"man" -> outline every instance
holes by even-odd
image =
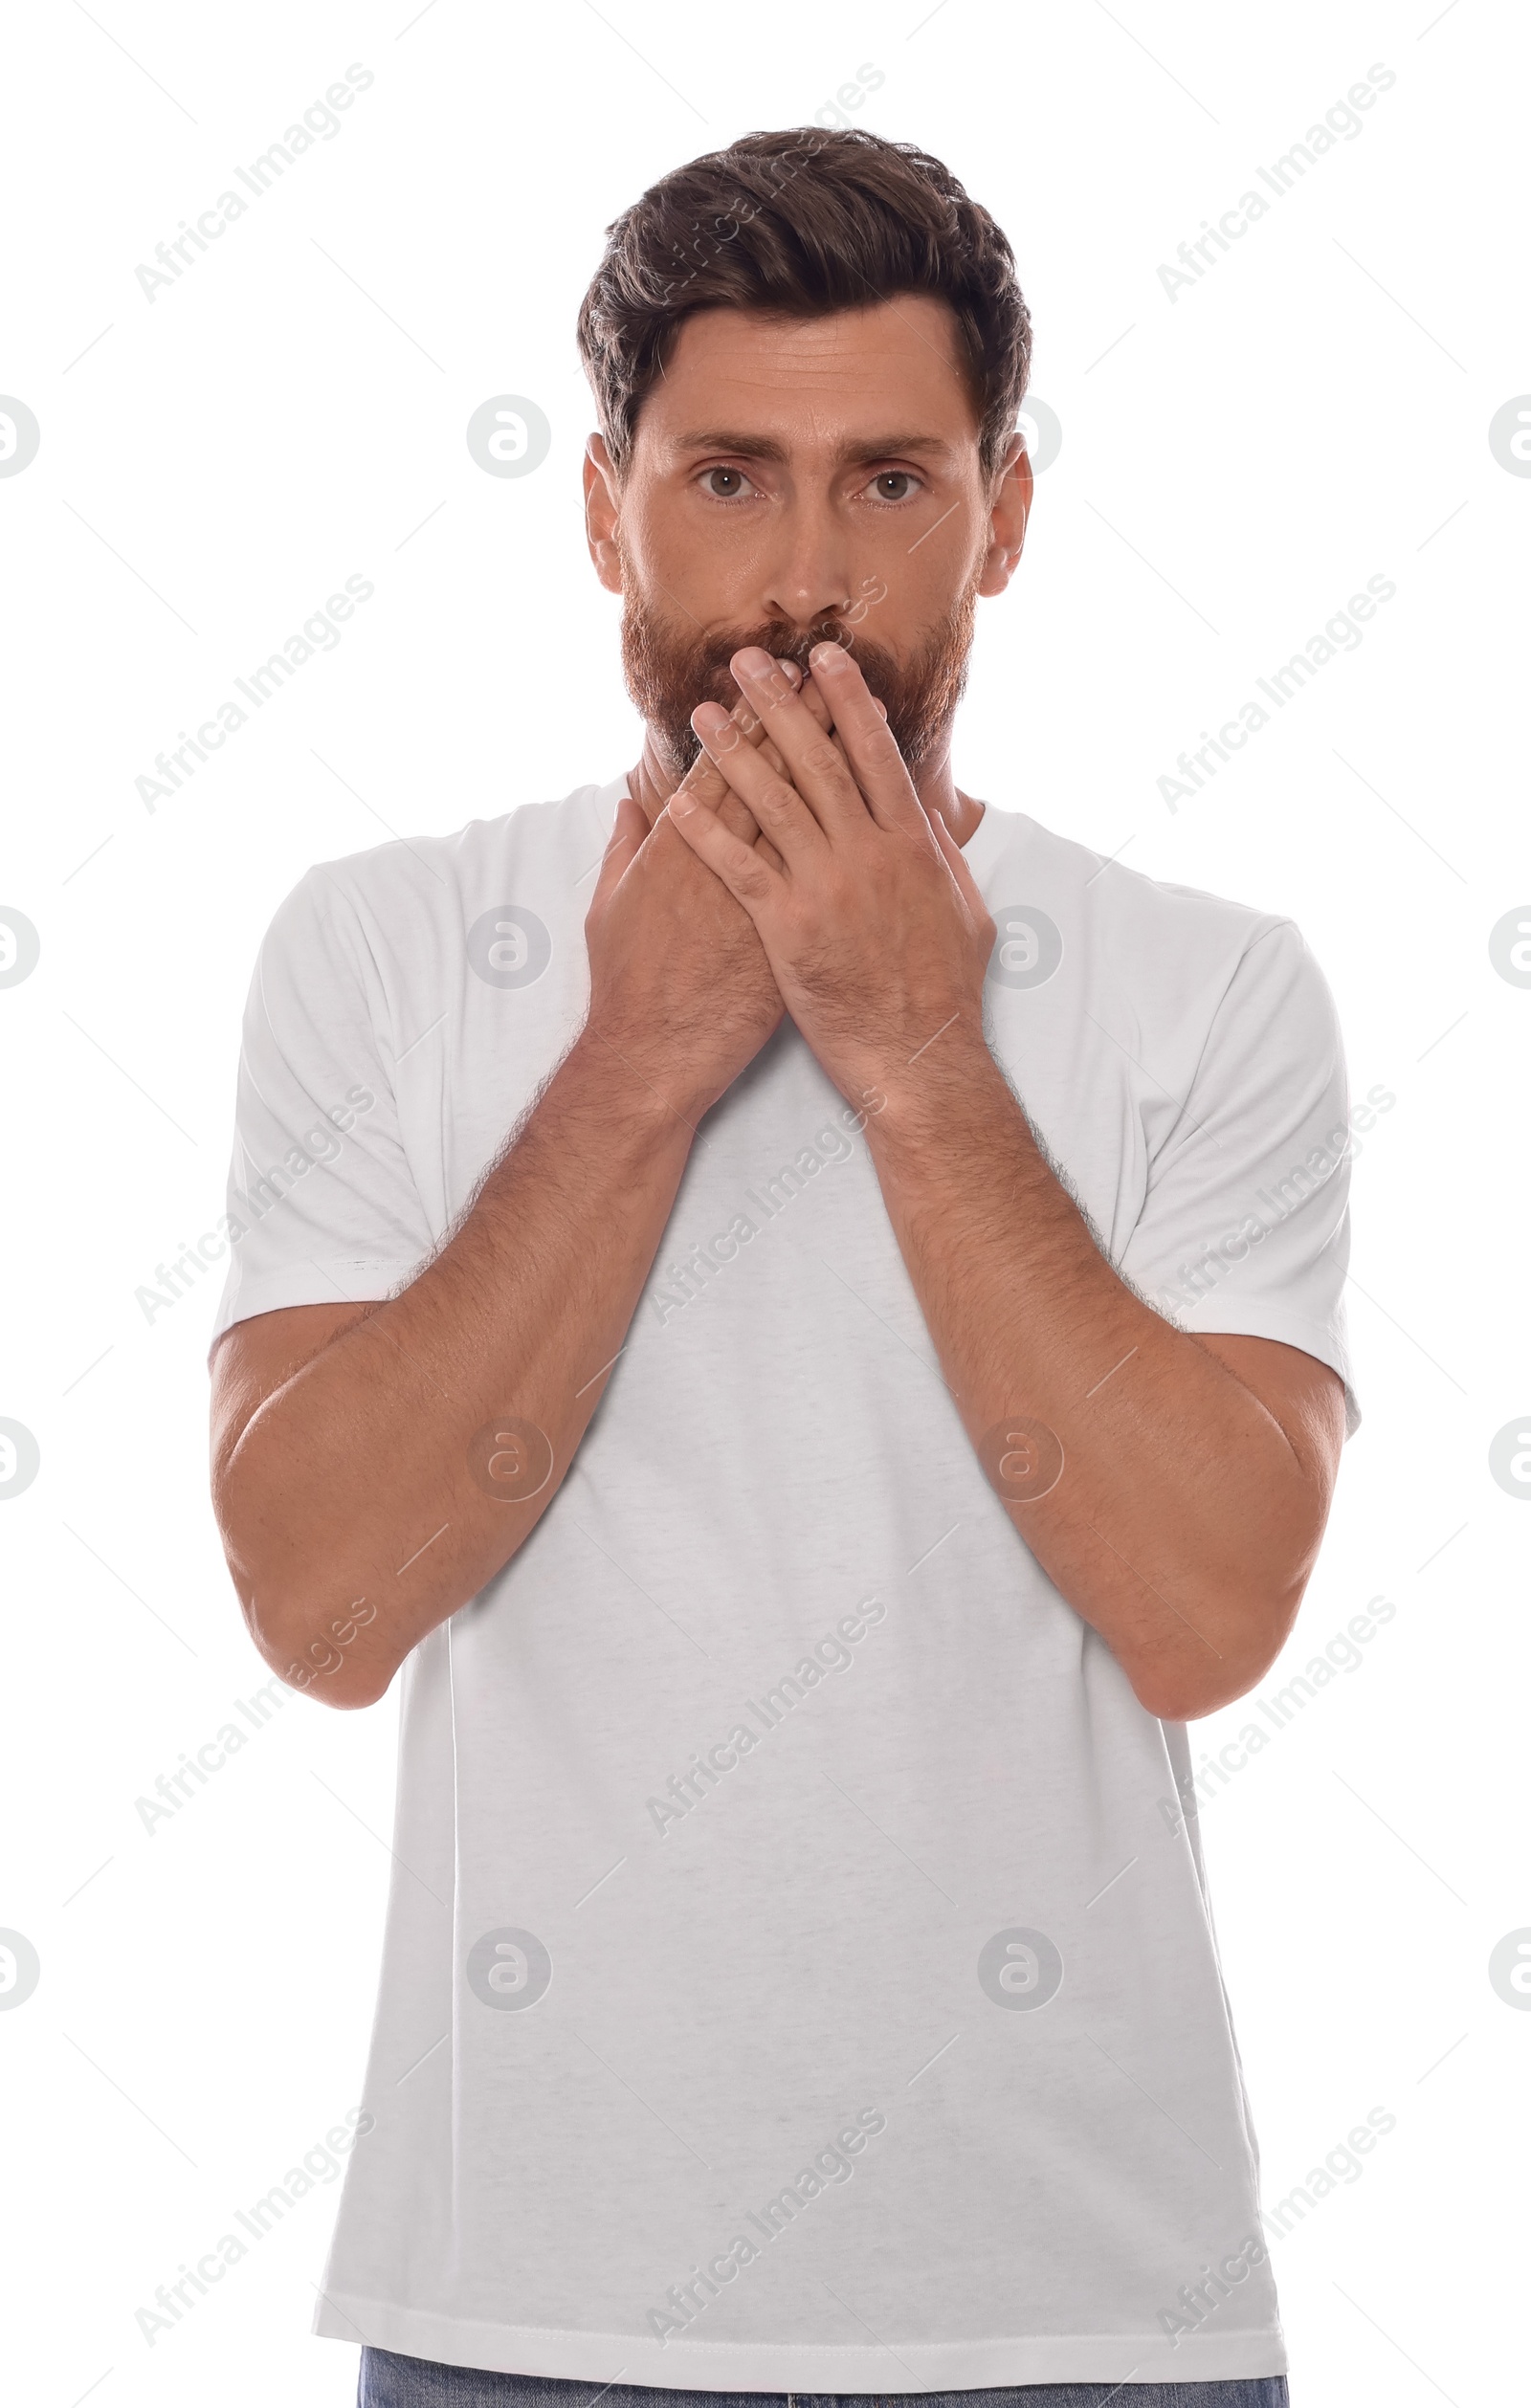
[[[1250,1690],[1281,1648],[1316,1556],[1347,1421],[1345,1079],[1328,990],[1290,921],[1137,875],[955,787],[948,747],[978,598],[1003,592],[1019,560],[1032,486],[1016,425],[1031,336],[1007,241],[936,160],[858,132],[759,134],[664,179],[615,224],[580,323],[601,423],[585,463],[591,559],[623,606],[624,665],[648,732],[632,777],[311,872],[280,910],[262,953],[246,1023],[231,1217],[239,1234],[214,1351],[216,1499],[232,1570],[256,1646],[285,1680],[339,1707],[373,1703],[404,1668],[395,1876],[365,2103],[316,2330],[362,2342],[364,2400],[484,2404],[564,2384],[570,2396],[1023,2392],[1038,2407],[1124,2397],[1265,2408],[1287,2397],[1253,2141],[1203,1879],[1187,1723]]]

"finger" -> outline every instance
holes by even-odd
[[[693,795],[709,808],[721,812],[731,830],[744,842],[754,841],[759,832],[758,825],[746,803],[730,785],[704,749],[680,782],[681,789]],[[743,734],[756,743],[764,741],[764,731],[757,716],[743,698],[730,714]]]
[[[780,776],[788,776],[786,762],[770,738],[765,722],[742,696],[734,714],[747,739]],[[777,665],[801,695],[804,701],[828,735],[832,726],[826,701],[810,677],[791,659],[783,657]]]
[[[721,799],[708,806],[715,810],[725,826],[742,841],[752,844],[759,840],[759,826],[746,804],[730,788],[724,785]]]
[[[624,793],[618,800],[612,828],[603,857],[597,882],[588,909],[591,914],[597,912],[623,875],[649,834],[649,825],[641,806],[630,794]]]
[[[782,868],[782,856],[758,830],[753,814],[705,751],[682,780],[683,786],[710,807],[721,810],[728,826],[746,842],[755,834],[773,868]],[[769,736],[765,722],[743,695],[730,715],[743,734],[777,776],[790,783],[785,760]],[[831,737],[848,762],[841,740],[833,734],[832,717],[822,688],[791,659],[783,657],[778,665],[822,730]],[[874,696],[874,709],[886,721],[886,707]]]
[[[704,751],[681,783],[706,806],[719,811],[727,827],[743,841],[756,843],[772,870],[781,871],[784,865],[780,851],[759,832],[755,816]],[[785,765],[760,717],[742,696],[730,715],[745,737],[779,776],[786,777]],[[805,697],[818,721],[828,730],[830,723],[828,708],[821,695],[808,691]],[[794,662],[785,658],[780,664],[786,675],[807,691],[812,682]]]
[[[763,833],[775,845],[789,872],[805,868],[825,844],[824,828],[792,779],[774,768],[743,736],[721,705],[706,702],[692,713],[692,727],[725,779],[749,806]],[[832,754],[832,743],[793,696],[793,701],[824,751]],[[791,692],[783,679],[782,692]]]
[[[845,647],[825,642],[810,655],[815,681],[825,685],[837,735],[842,740],[864,806],[882,826],[911,829],[929,822],[885,717],[871,694],[856,663]]]
[[[758,923],[770,917],[773,900],[786,891],[784,870],[766,857],[771,853],[779,864],[781,857],[765,838],[757,845],[744,844],[726,828],[718,812],[709,809],[693,795],[677,789],[668,806],[677,832]],[[756,761],[747,744],[736,736],[737,752]]]
[[[801,697],[829,733],[833,731],[832,713],[822,684],[814,679],[810,672],[804,677],[800,690]],[[885,722],[888,717],[886,706],[874,695],[872,705]],[[788,669],[793,665],[784,661],[781,666]]]
[[[798,689],[802,700],[839,750],[849,768],[849,758],[839,738],[834,732],[832,718],[822,689],[816,685],[810,674],[805,674]],[[788,776],[785,760],[766,735],[758,747],[781,776]],[[798,676],[796,665],[784,658],[779,664],[789,676]],[[884,707],[878,702],[876,707],[886,717]]]
[[[783,856],[759,830],[753,814],[705,752],[681,783],[705,805],[720,811],[728,827],[744,841],[755,841],[772,870],[783,869]],[[764,721],[743,695],[730,715],[743,734],[778,777],[787,778],[786,762],[770,739]],[[828,735],[832,726],[827,702],[809,674],[785,656],[778,663],[785,676],[802,694],[806,706]]]
[[[815,684],[810,675],[804,688],[804,698],[810,707],[814,707],[831,733],[832,740],[850,768],[850,759],[841,737],[833,728],[832,718],[821,688]],[[885,721],[887,718],[886,707],[874,696],[874,707]]]
[[[810,673],[802,675],[797,690],[801,699],[827,734],[832,732],[832,719],[828,701],[823,690],[813,679]],[[780,666],[789,670],[796,665],[784,662]]]
[[[741,690],[765,718],[772,739],[784,759],[791,784],[821,830],[847,830],[867,818],[867,807],[859,792],[844,747],[837,745],[770,657],[757,647],[744,647],[731,658],[730,668]],[[832,689],[824,695],[832,715],[836,708]],[[754,808],[755,797],[747,785],[743,790]]]
[[[850,766],[849,755],[846,751],[842,738],[833,728],[832,718],[821,689],[810,678],[804,683],[803,699],[814,712]],[[874,707],[885,722],[887,717],[886,707],[874,696]]]
[[[987,907],[976,883],[963,849],[958,843],[943,816],[937,810],[932,810],[928,816],[942,852],[965,900],[976,918],[981,921],[987,913]]]

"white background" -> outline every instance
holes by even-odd
[[[11,19],[2,140],[7,263],[0,381],[40,422],[38,456],[1,487],[8,837],[0,898],[40,930],[39,967],[1,993],[11,1299],[0,1412],[36,1434],[41,1474],[0,1509],[6,1561],[3,1924],[40,1952],[36,1994],[1,2017],[11,2395],[29,2408],[350,2400],[356,2352],[306,2332],[336,2199],[323,2185],[151,2348],[134,2316],[359,2100],[388,1872],[395,1701],[345,1717],[298,1698],[152,1835],[134,1804],[269,1677],[245,1636],[206,1501],[204,1354],[216,1277],[149,1320],[136,1293],[221,1214],[239,1018],[255,949],[276,905],[309,863],[613,777],[635,757],[611,601],[595,586],[581,541],[577,469],[591,416],[571,331],[606,223],[663,170],[746,129],[801,122],[880,73],[854,121],[935,150],[1008,229],[1037,326],[1033,386],[1063,426],[1011,593],[985,608],[956,761],[963,785],[1158,874],[1294,915],[1337,992],[1355,1092],[1394,1094],[1355,1166],[1352,1333],[1365,1424],[1347,1448],[1328,1540],[1276,1690],[1380,1593],[1395,1618],[1203,1811],[1220,1930],[1272,2200],[1380,2105],[1397,2129],[1274,2250],[1300,2408],[1499,2408],[1523,2369],[1525,2081],[1531,2024],[1489,1985],[1490,1949],[1531,1919],[1524,1839],[1526,1501],[1490,1478],[1490,1440],[1531,1404],[1523,1250],[1528,991],[1494,971],[1488,931],[1531,895],[1520,748],[1528,480],[1491,453],[1489,420],[1531,384],[1523,268],[1525,21],[1508,6],[981,6],[763,10],[644,5],[202,8],[43,0]],[[170,799],[147,811],[134,782],[354,572],[377,587],[344,634]],[[1156,783],[1377,572],[1398,586],[1365,635],[1174,813]],[[356,59],[376,77],[326,140],[152,301],[134,275]],[[1157,273],[1378,61],[1397,83],[1230,253],[1172,301]],[[505,391],[535,398],[554,431],[546,463],[523,479],[484,475],[463,442],[471,409]],[[1250,1718],[1239,1707],[1192,1732],[1197,1757]]]

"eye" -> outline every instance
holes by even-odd
[[[921,489],[923,481],[911,472],[899,470],[880,472],[865,490],[874,494],[876,499],[883,502],[899,502],[912,497],[915,491]]]
[[[710,497],[721,500],[732,500],[742,498],[757,491],[743,472],[734,467],[715,466],[701,472],[699,481],[702,489]]]

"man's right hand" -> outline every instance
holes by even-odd
[[[354,1708],[381,1696],[409,1651],[498,1575],[553,1500],[621,1353],[689,1157],[697,1116],[729,1085],[777,1025],[783,1006],[748,917],[662,815],[651,835],[639,805],[623,806],[589,916],[592,1021],[557,1069],[449,1236],[405,1289],[381,1301],[277,1308],[238,1322],[220,1338],[213,1359],[213,1492],[230,1568],[259,1652],[282,1679],[322,1703]],[[485,1489],[479,1469],[483,1438],[508,1426],[539,1433],[552,1461],[548,1477],[525,1499]],[[707,767],[696,783],[742,836],[755,836],[754,821]],[[739,722],[752,742],[766,740],[747,711]]]
[[[629,794],[621,800],[586,923],[591,998],[585,1036],[605,1048],[692,1126],[722,1095],[777,1028],[785,1006],[750,917],[679,835],[665,807],[650,829],[641,806]],[[683,788],[720,815],[734,833],[775,853],[705,753],[682,780]],[[758,718],[743,700],[732,714],[747,740],[783,766]],[[804,700],[829,730],[829,713],[810,677],[801,686]]]

